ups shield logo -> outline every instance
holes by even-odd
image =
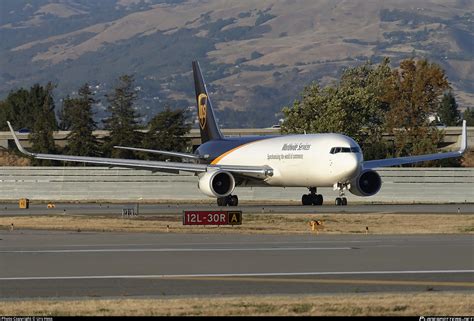
[[[198,96],[198,114],[200,125],[200,126],[203,130],[206,124],[206,117],[207,107],[206,109],[207,103],[207,95],[203,93]]]

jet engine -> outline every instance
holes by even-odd
[[[211,197],[218,197],[216,198],[224,197],[232,193],[235,187],[235,180],[232,174],[228,172],[221,170],[211,172],[207,172],[200,177],[198,184],[199,189],[205,194]]]
[[[352,194],[359,196],[371,196],[376,194],[380,190],[382,183],[382,181],[378,173],[372,170],[368,170],[362,172],[358,177],[351,181],[351,186],[349,190]]]

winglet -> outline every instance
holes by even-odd
[[[461,146],[459,152],[461,154],[463,154],[467,148],[467,131],[466,120],[463,120],[462,131],[461,142]]]
[[[34,154],[27,151],[22,147],[9,121],[7,121],[8,126],[15,141],[17,148],[24,154],[25,154],[29,156],[35,156]]]

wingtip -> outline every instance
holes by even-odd
[[[8,121],[7,120],[7,124],[14,139],[16,145],[20,152],[29,156],[33,156],[35,155],[31,153],[26,151],[21,145],[17,136],[16,135],[14,130],[10,122]]]
[[[6,121],[6,122],[8,126],[10,131],[15,138],[15,134],[11,124],[9,121]]]
[[[461,146],[459,152],[462,154],[466,151],[467,147],[467,125],[466,120],[463,120],[462,127],[461,144]]]

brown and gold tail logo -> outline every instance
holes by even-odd
[[[206,114],[207,110],[206,105],[207,107],[207,95],[203,93],[198,96],[198,115],[201,129],[205,129],[204,128],[206,124]]]

